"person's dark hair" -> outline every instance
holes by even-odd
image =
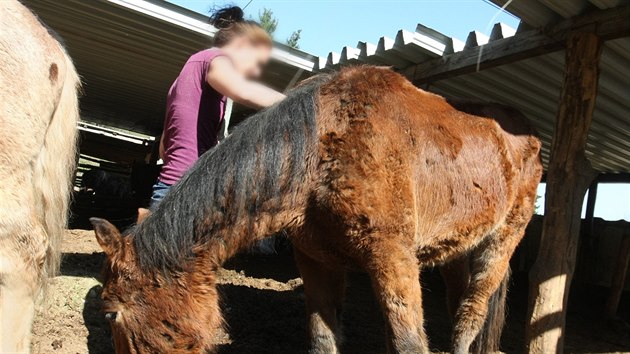
[[[234,38],[240,36],[247,36],[254,44],[262,44],[272,46],[272,40],[268,33],[255,21],[245,19],[243,10],[237,6],[232,6],[215,10],[210,17],[209,23],[214,26],[217,30],[214,37],[214,46],[221,47],[228,43]]]

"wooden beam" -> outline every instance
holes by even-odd
[[[630,173],[617,173],[615,174],[611,173],[607,173],[605,174],[600,174],[597,179],[599,183],[630,183]]]
[[[103,159],[126,165],[130,165],[134,162],[139,161],[144,161],[146,157],[151,151],[152,146],[138,144],[105,136],[84,131],[80,131],[80,144],[79,149],[81,153]]]
[[[623,6],[615,8],[594,11],[584,15],[563,21],[559,23],[517,34],[512,37],[492,41],[485,45],[470,48],[463,51],[441,57],[406,68],[400,72],[417,85],[465,74],[498,66],[521,60],[546,54],[564,49],[568,37],[571,32],[584,27],[594,28],[594,34],[603,40],[630,36],[630,6]]]
[[[598,90],[599,64],[603,41],[598,37],[597,25],[576,29],[569,34],[566,45],[565,72],[558,111],[556,119],[548,168],[545,204],[545,214],[541,241],[537,258],[530,272],[529,321],[526,331],[526,348],[528,353],[562,353],[565,334],[565,322],[569,291],[575,267],[581,219],[581,211],[584,194],[596,175],[585,155],[585,149]]]
[[[583,229],[581,233],[582,242],[579,242],[579,246],[577,258],[576,273],[578,277],[575,281],[583,282],[587,279],[587,275],[590,272],[585,268],[590,261],[592,260],[595,248],[594,235],[594,211],[597,198],[598,182],[596,178],[591,184],[588,189],[584,223],[582,225]]]
[[[630,173],[600,173],[596,179],[598,183],[630,183]],[[546,183],[547,178],[547,174],[545,172],[541,179],[541,183]]]

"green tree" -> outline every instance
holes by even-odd
[[[278,24],[278,20],[273,16],[273,12],[269,9],[265,8],[259,14],[259,22],[262,28],[266,30],[273,39],[274,32],[275,32]]]
[[[299,49],[299,41],[301,37],[301,29],[298,30],[293,32],[289,38],[287,38],[286,43],[289,46],[293,48]]]
[[[258,15],[258,21],[263,29],[265,29],[270,35],[272,39],[279,23],[278,19],[273,15],[273,11],[267,8],[263,8],[263,9]],[[301,37],[301,29],[293,32],[289,38],[284,42],[289,46],[295,48],[299,48],[299,41]]]

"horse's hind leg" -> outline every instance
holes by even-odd
[[[325,264],[312,259],[294,247],[296,261],[303,280],[307,306],[310,343],[309,354],[333,354],[339,352],[338,348],[341,341],[341,318],[342,306],[345,290],[345,271],[341,269],[331,269]]]
[[[448,312],[452,319],[454,319],[462,297],[469,283],[470,277],[470,256],[467,254],[454,259],[440,267],[440,271],[446,287]]]
[[[453,354],[467,354],[471,345],[482,329],[484,329],[484,338],[477,345],[476,351],[483,353],[498,349],[498,344],[503,324],[503,308],[505,299],[503,295],[497,304],[490,301],[507,277],[509,270],[509,261],[518,243],[522,237],[527,223],[513,222],[509,221],[484,240],[472,254],[472,265],[469,285],[464,294],[456,314],[453,335]],[[487,319],[498,322],[490,323],[484,327],[489,308],[489,304],[500,308],[492,309],[494,314],[501,314],[500,318]],[[522,218],[515,218],[514,221],[527,220]]]
[[[46,247],[43,237],[36,237],[32,234],[23,234],[27,228],[23,228],[16,236],[10,232],[0,236],[0,353],[28,353],[30,349],[31,326],[34,317],[36,301],[41,289],[41,272],[46,252]]]
[[[388,353],[429,353],[427,340],[424,331],[423,320],[422,297],[421,293],[419,263],[412,247],[405,246],[392,242],[379,246],[373,245],[373,250],[368,256],[367,270],[372,280],[372,284],[385,316],[388,341]]]

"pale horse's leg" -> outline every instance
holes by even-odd
[[[38,297],[41,290],[42,273],[47,247],[45,236],[41,228],[29,226],[22,221],[23,224],[17,227],[10,227],[4,222],[0,223],[0,353],[26,353],[30,352],[31,329]],[[19,225],[18,221],[15,225]]]

